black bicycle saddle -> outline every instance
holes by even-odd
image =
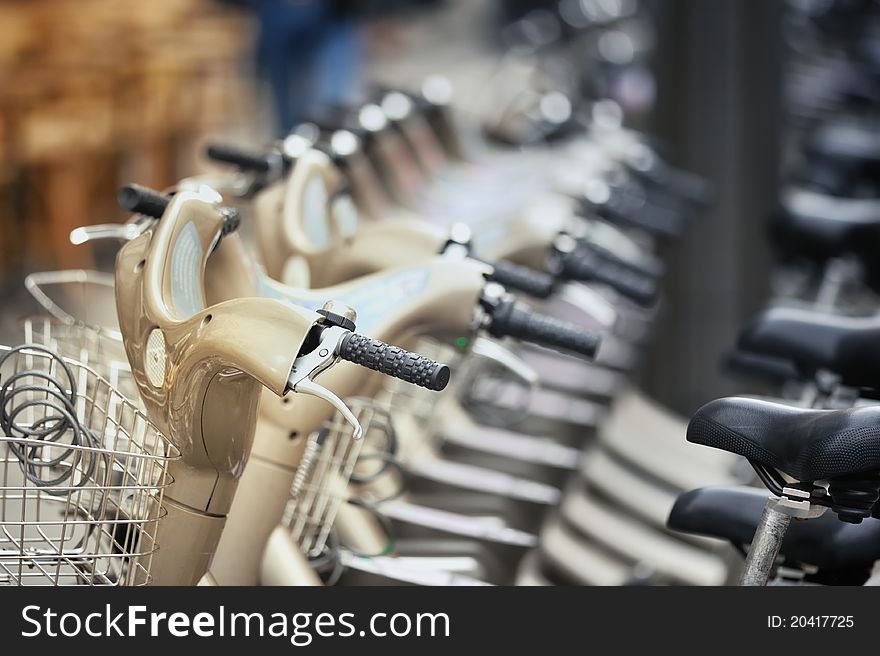
[[[853,583],[862,583],[876,560],[880,559],[880,520],[870,519],[861,524],[851,524],[839,521],[833,513],[827,512],[821,517],[807,521],[793,521],[786,533],[781,552],[789,563],[809,564],[818,567],[824,577],[853,576]],[[727,540],[739,548],[751,543],[767,499],[766,490],[741,486],[718,486],[697,489],[680,495],[674,505],[667,520],[667,527],[677,531]]]
[[[853,387],[880,388],[880,317],[846,317],[810,310],[787,307],[777,307],[764,310],[755,316],[740,334],[738,348],[747,352],[771,356],[792,362],[807,376],[821,369],[829,371],[839,376],[843,384]]]
[[[818,258],[836,257],[850,253],[865,257],[873,255],[880,244],[880,199],[838,197],[800,187],[790,187],[782,194],[779,211],[773,226],[777,242],[784,250]]]
[[[846,164],[867,165],[880,165],[880,124],[876,119],[868,118],[843,117],[824,123],[812,132],[805,148],[809,154]]]
[[[841,116],[825,123],[812,131],[804,149],[806,158],[795,177],[801,182],[838,196],[875,196],[875,182],[880,171],[880,133],[877,120],[851,116]]]
[[[729,397],[713,401],[700,408],[688,423],[687,441],[742,455],[754,463],[779,470],[800,481],[808,482],[861,475],[875,475],[880,469],[880,405],[836,410],[815,410],[744,397]]]

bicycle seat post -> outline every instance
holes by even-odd
[[[791,514],[779,508],[779,499],[770,496],[766,504],[749,551],[739,583],[743,586],[765,586],[770,576],[784,539],[785,534],[791,521]]]
[[[780,497],[772,496],[768,499],[755,532],[739,582],[743,586],[765,586],[772,572],[792,518],[805,519],[813,519],[821,516],[827,508],[810,502],[811,492],[797,487],[784,487]]]

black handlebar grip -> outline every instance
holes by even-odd
[[[661,259],[651,254],[646,253],[642,253],[638,260],[630,259],[622,257],[610,249],[596,243],[587,238],[581,238],[577,240],[578,248],[587,249],[595,252],[602,257],[617,262],[623,266],[639,274],[659,280],[665,276],[666,270],[665,265]]]
[[[169,196],[136,184],[129,184],[120,188],[117,193],[117,201],[122,208],[132,212],[156,218],[161,218],[170,200]]]
[[[206,147],[205,153],[208,158],[215,161],[231,164],[243,170],[254,171],[262,173],[267,173],[271,167],[271,158],[265,154],[251,151],[234,146],[221,144],[211,144]]]
[[[162,217],[171,199],[169,195],[135,184],[130,184],[120,187],[117,193],[117,201],[121,207],[132,212],[158,219]],[[221,207],[220,211],[223,221],[221,228],[221,237],[225,237],[238,229],[240,222],[240,215],[236,209],[229,207]]]
[[[508,300],[502,302],[493,309],[488,330],[489,334],[498,337],[507,336],[557,350],[565,350],[591,358],[595,355],[601,340],[600,335],[585,330],[575,325],[532,312],[529,308],[515,301]]]
[[[695,206],[705,208],[711,206],[714,201],[716,193],[711,182],[691,172],[665,165],[658,168],[653,183],[668,190]]]
[[[582,281],[593,281],[606,284],[628,298],[643,306],[652,306],[659,296],[659,286],[656,279],[638,272],[611,259],[605,258],[594,251],[586,249],[579,249],[572,252],[561,254],[561,276],[567,279]]]
[[[497,282],[506,288],[524,293],[537,298],[548,298],[554,292],[556,280],[554,276],[546,272],[536,270],[504,260],[493,263],[493,272],[490,276],[490,279]]]
[[[343,359],[422,387],[435,391],[443,390],[449,382],[450,370],[447,365],[436,362],[431,359],[356,333],[347,333],[340,342],[337,354]]]
[[[632,192],[620,188],[612,190],[611,196],[604,202],[595,206],[600,215],[612,222],[627,225],[644,230],[649,233],[657,236],[674,238],[680,236],[685,228],[685,218],[677,211],[658,204],[646,203],[644,192]]]

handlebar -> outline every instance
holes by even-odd
[[[435,391],[442,391],[450,381],[450,370],[448,366],[416,353],[409,352],[401,348],[356,333],[348,332],[339,342],[337,353],[342,359],[422,387]]]
[[[656,187],[666,191],[698,208],[707,208],[713,204],[715,197],[715,190],[709,181],[691,172],[676,168],[664,162],[658,162],[647,170],[634,169],[635,174],[644,179]]]
[[[135,184],[121,186],[117,193],[117,201],[123,209],[157,219],[161,219],[171,199],[172,196]],[[222,207],[218,209],[223,218],[223,224],[221,230],[221,236],[226,236],[238,229],[240,222],[240,215],[236,209],[229,207]]]
[[[558,250],[555,254],[555,265],[559,270],[559,275],[565,279],[581,281],[594,281],[608,285],[623,295],[644,306],[654,305],[659,295],[659,285],[655,278],[639,272],[609,257],[600,255],[597,251],[587,248],[578,248],[567,252]]]
[[[489,279],[499,283],[506,288],[524,293],[537,298],[549,298],[555,290],[556,279],[553,275],[546,272],[536,270],[504,260],[492,263],[493,271]]]
[[[600,202],[586,201],[588,209],[593,208],[601,216],[612,222],[638,228],[658,237],[675,238],[681,236],[685,228],[685,219],[679,212],[655,203],[646,202],[644,191],[639,190],[630,183],[630,190],[625,187],[612,188],[607,199]]]
[[[170,196],[136,184],[128,184],[120,188],[117,193],[117,201],[122,208],[135,213],[158,219],[162,217],[170,200]]]
[[[510,299],[503,299],[489,309],[490,319],[487,329],[490,335],[497,337],[508,336],[550,348],[573,352],[589,358],[594,356],[602,339],[598,334],[587,331],[573,324],[535,313],[525,305]]]
[[[452,227],[449,239],[440,250],[441,254],[474,259],[490,265],[493,269],[486,277],[505,288],[517,291],[538,298],[548,298],[554,293],[557,280],[554,274],[537,270],[505,260],[499,260],[494,262],[483,260],[474,256],[472,249],[470,228],[463,224],[457,224]]]
[[[215,161],[234,165],[240,169],[262,173],[268,173],[273,167],[273,155],[245,149],[235,146],[223,144],[209,144],[204,152],[208,158]]]
[[[642,275],[659,280],[666,276],[666,267],[662,260],[655,256],[644,253],[638,260],[622,256],[605,246],[592,240],[588,237],[579,237],[576,241],[579,248],[592,250],[605,258],[616,262],[630,270]]]

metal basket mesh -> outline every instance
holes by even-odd
[[[140,407],[139,393],[121,340],[94,327],[81,323],[66,323],[50,317],[28,317],[23,320],[24,343],[43,345],[62,357],[77,361],[88,366],[124,396]]]
[[[34,347],[16,349],[0,346],[0,394],[6,436],[0,436],[0,585],[140,585],[148,583],[152,555],[157,548],[164,490],[171,481],[167,464],[180,455],[135,406],[89,367],[70,360],[62,361]],[[70,399],[72,423],[66,425],[53,402],[55,392]]]
[[[88,326],[101,336],[110,337],[121,345],[121,339],[116,314],[114,276],[109,273],[81,270],[64,270],[32,273],[25,278],[25,288],[48,314],[64,324],[71,325],[75,324]]]
[[[340,505],[348,496],[348,484],[358,460],[362,445],[377,430],[384,431],[387,424],[387,411],[370,399],[352,398],[346,401],[363,429],[363,439],[354,439],[352,426],[337,412],[319,432],[310,436],[293,481],[282,522],[305,554],[315,558],[322,553]]]
[[[139,395],[127,358],[116,318],[114,278],[112,274],[85,270],[68,270],[32,273],[25,278],[25,287],[46,312],[48,316],[28,317],[23,322],[26,343],[43,345],[59,355],[87,365],[133,402],[140,404]]]

